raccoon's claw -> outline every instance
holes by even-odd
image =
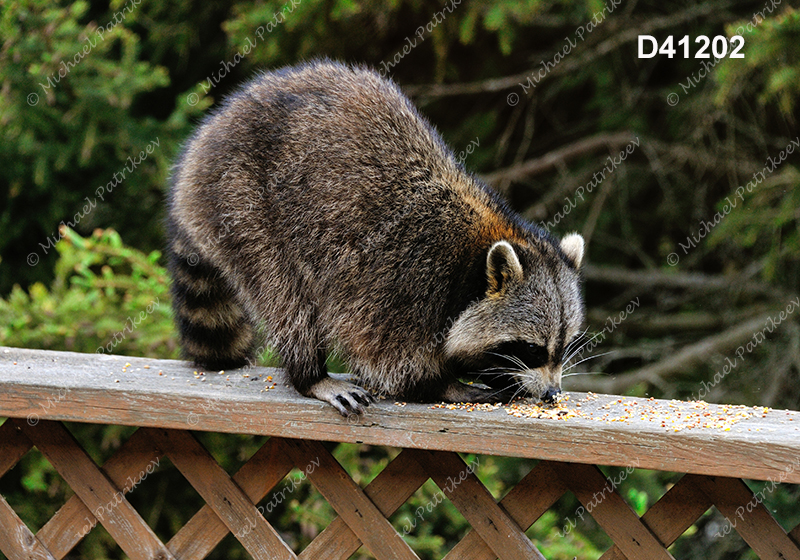
[[[358,392],[352,391],[347,393],[338,394],[331,403],[343,416],[348,417],[354,413],[361,416],[365,411],[365,407],[369,406],[372,397]]]
[[[309,392],[310,395],[327,402],[334,406],[342,416],[347,417],[353,414],[362,415],[365,411],[365,409],[374,399],[370,393],[364,389],[351,383],[344,381],[330,378],[326,378],[312,386]]]

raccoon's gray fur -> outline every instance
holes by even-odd
[[[188,143],[174,171],[169,207],[170,266],[173,279],[174,310],[185,355],[201,366],[214,369],[241,366],[253,359],[258,323],[264,326],[298,392],[329,402],[343,414],[362,411],[372,398],[366,390],[326,375],[326,352],[337,351],[367,386],[406,400],[493,401],[518,391],[551,400],[560,389],[562,356],[584,320],[578,270],[583,254],[583,238],[573,233],[559,242],[544,231],[520,220],[490,189],[468,173],[396,85],[370,70],[323,61],[259,75],[209,116]],[[457,378],[476,372],[491,388],[464,385]]]

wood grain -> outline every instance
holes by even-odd
[[[0,494],[0,550],[10,560],[56,560],[13,510],[4,498]]]
[[[502,506],[523,530],[527,530],[537,520],[566,492],[567,488],[552,468],[551,464],[543,461],[537,464],[500,502]],[[443,560],[494,560],[498,557],[474,530],[470,530],[460,542],[445,556]]]
[[[15,425],[10,421],[6,421],[0,428],[0,442],[2,442],[2,453],[0,453],[0,478],[5,474],[34,446]]]
[[[161,450],[165,452],[175,466],[183,475],[251,555],[258,560],[295,560],[296,556],[243,492],[197,440],[186,431],[162,430],[152,430],[154,439]]]
[[[800,550],[745,483],[739,479],[720,477],[698,477],[698,485],[723,515],[727,518],[729,525],[722,528],[720,535],[724,536],[733,530],[737,531],[759,556],[761,560],[800,560]]]
[[[641,518],[642,523],[646,526],[668,547],[690,527],[704,513],[713,505],[709,499],[698,486],[698,475],[686,475],[666,492]],[[625,556],[616,544],[601,556],[601,560],[627,560]]]
[[[639,518],[616,492],[614,487],[596,466],[563,463],[554,468],[562,480],[581,502],[587,514],[591,515],[611,538],[629,560],[674,560],[672,556],[642,522]]]
[[[134,560],[173,559],[172,555],[116,487],[98,467],[60,423],[49,421],[41,421],[35,426],[31,426],[22,420],[14,420],[16,424],[47,459],[79,497],[90,511],[102,513],[98,517],[103,526],[127,555]]]
[[[502,560],[512,560],[545,559],[519,526],[496,501],[472,472],[476,465],[467,466],[457,454],[450,452],[419,450],[414,452],[414,457],[426,470],[433,480],[439,487],[444,499],[449,499],[479,535],[482,541]]]
[[[414,460],[409,450],[403,450],[374,480],[364,488],[364,492],[384,516],[388,518],[413,495],[416,490],[428,479],[427,472]],[[341,517],[336,517],[302,552],[298,557],[302,560],[345,560],[354,554],[363,543]]]
[[[65,557],[73,548],[98,522],[91,510],[83,503],[78,495],[73,495],[37,533],[37,537],[58,560]],[[138,475],[159,460],[160,454],[153,444],[146,429],[139,429],[129,438],[104,465],[101,470],[124,495],[134,488],[128,479],[137,480]]]
[[[603,418],[607,412],[618,412],[617,397],[605,396],[589,399],[583,394],[571,394],[570,407],[580,402],[583,417],[565,420],[512,417],[501,409],[490,412],[438,409],[416,403],[400,407],[387,400],[376,404],[356,423],[347,422],[328,404],[302,397],[286,385],[281,369],[251,368],[245,377],[240,369],[221,375],[211,372],[197,380],[186,362],[103,355],[0,348],[0,415],[26,419],[28,414],[39,414],[44,419],[266,435],[293,438],[487,454],[626,467],[626,457],[638,457],[640,468],[765,480],[784,474],[784,482],[800,483],[800,469],[786,470],[800,455],[800,412],[773,410],[763,415],[752,409],[752,416],[733,425],[729,431],[707,428],[676,431],[639,418],[616,421]],[[674,412],[674,402],[653,400],[648,405],[665,416]],[[274,390],[263,391],[267,374],[279,384]],[[721,406],[709,405],[710,414],[725,414]],[[475,436],[488,433],[497,437]]]
[[[314,485],[336,511],[342,519],[374,556],[382,560],[419,560],[418,557],[394,529],[377,507],[366,495],[322,444],[312,441],[294,440],[289,443],[289,452],[295,462],[308,477]]]
[[[797,526],[788,533],[793,542],[800,548],[800,524],[797,525]]]
[[[283,440],[279,438],[270,438],[233,477],[233,480],[253,503],[259,503],[274,486],[280,482],[293,468],[293,463],[286,453],[286,448]],[[175,535],[167,544],[174,555],[182,560],[200,560],[206,557],[222,540],[231,531],[207,503]]]

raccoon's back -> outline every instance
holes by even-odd
[[[395,85],[372,71],[325,62],[260,75],[210,116],[189,143],[175,174],[172,203],[172,216],[202,248],[204,255],[254,291],[261,285],[298,283],[317,304],[319,316],[340,328],[360,331],[355,336],[385,348],[399,328],[426,338],[481,293],[483,268],[480,259],[494,240],[524,236],[500,203],[462,169],[434,129],[421,116]]]

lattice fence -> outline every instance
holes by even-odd
[[[673,558],[666,549],[712,505],[730,519],[736,519],[735,529],[762,559],[800,559],[800,525],[787,534],[740,479],[687,474],[639,519],[618,493],[609,490],[609,481],[596,466],[541,461],[498,504],[457,453],[406,448],[367,486],[361,489],[320,442],[271,437],[233,477],[226,473],[189,431],[140,427],[102,467],[98,467],[61,423],[45,420],[32,427],[22,420],[12,419],[0,426],[0,477],[4,475],[35,445],[76,494],[34,535],[0,495],[0,548],[9,559],[63,559],[94,524],[100,523],[131,559],[204,559],[230,531],[255,559],[349,559],[362,545],[378,559],[414,559],[418,557],[387,519],[429,479],[433,480],[473,528],[447,555],[446,559],[519,559],[544,558],[524,532],[568,491],[572,491],[616,544],[601,558],[654,560]],[[318,466],[306,474],[339,516],[297,555],[255,507],[294,467],[313,463]],[[123,496],[151,464],[166,455],[207,503],[165,545]],[[737,508],[745,508],[747,515],[736,516]],[[597,492],[605,495],[599,502],[593,498]],[[103,511],[102,520],[94,517],[96,511]]]

